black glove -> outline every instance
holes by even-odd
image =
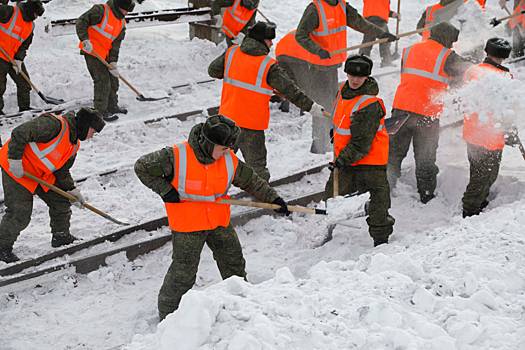
[[[287,204],[281,197],[277,197],[272,203],[272,204],[276,204],[280,206],[280,207],[281,208],[273,210],[277,213],[282,214],[288,216],[292,213],[288,210]]]
[[[327,50],[321,49],[318,54],[318,56],[322,59],[329,59],[331,57],[329,52]]]
[[[331,162],[329,162],[329,166],[328,167],[330,171],[332,171],[337,168],[338,169],[340,169],[344,167],[344,164],[342,160],[338,157],[335,161]]]
[[[398,38],[397,36],[393,34],[388,32],[385,32],[378,37],[380,39],[388,39],[388,42],[392,42],[398,40]]]
[[[520,138],[519,140],[518,132],[516,128],[513,128],[507,131],[506,131],[504,135],[505,145],[510,146],[514,146],[520,143]]]
[[[176,189],[172,188],[169,192],[165,194],[162,198],[165,203],[180,203],[180,197],[178,192]]]

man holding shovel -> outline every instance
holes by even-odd
[[[70,232],[71,202],[47,188],[23,175],[27,173],[56,186],[77,198],[76,204],[81,206],[85,199],[76,187],[70,173],[70,169],[74,163],[80,142],[92,138],[95,132],[100,132],[105,124],[99,113],[92,109],[82,108],[76,114],[72,112],[62,115],[44,114],[13,129],[11,137],[0,150],[0,165],[2,169],[2,182],[5,199],[6,211],[0,223],[0,260],[10,263],[18,260],[17,256],[12,252],[13,246],[21,231],[28,226],[31,218],[33,203],[33,195],[37,195],[49,206],[50,221],[52,236],[51,247],[58,247],[72,243],[76,239]]]
[[[165,204],[170,227],[173,233],[173,261],[166,275],[158,297],[158,309],[161,320],[178,308],[181,298],[194,284],[202,248],[206,243],[212,251],[223,279],[234,275],[246,277],[245,262],[237,235],[230,223],[230,205],[217,203],[228,198],[228,189],[232,184],[244,190],[262,201],[279,205],[278,213],[289,215],[287,203],[261,178],[248,166],[238,159],[232,149],[236,147],[241,130],[233,121],[221,115],[216,115],[208,118],[205,123],[197,124],[192,128],[188,140],[183,142],[143,156],[135,163],[135,171],[142,183],[160,195]]]
[[[127,109],[118,106],[119,72],[117,66],[121,44],[125,36],[125,15],[134,9],[135,4],[134,0],[109,0],[106,4],[94,5],[91,9],[80,16],[76,23],[76,32],[80,40],[79,47],[84,56],[90,74],[94,82],[94,108],[102,114],[105,121],[112,121],[119,118],[114,114],[127,114]],[[97,55],[109,63],[109,68],[95,56]]]
[[[40,0],[27,0],[14,6],[4,5],[0,5],[0,46],[7,56],[0,51],[0,115],[4,114],[3,111],[4,104],[3,95],[6,89],[7,81],[7,75],[11,76],[17,87],[17,99],[19,111],[30,110],[30,95],[31,87],[27,81],[23,78],[20,72],[23,72],[28,75],[24,62],[28,49],[32,42],[34,25],[33,21],[44,13],[44,8]],[[14,64],[10,63],[13,59]]]
[[[335,110],[333,116],[333,140],[335,159],[332,166],[339,174],[339,186],[341,195],[370,192],[370,201],[367,222],[369,226],[369,234],[373,238],[375,246],[388,242],[388,238],[393,231],[394,218],[389,215],[390,201],[390,190],[386,174],[386,168],[388,160],[389,137],[384,124],[384,119],[386,112],[382,99],[378,98],[379,88],[377,83],[371,75],[373,63],[366,55],[355,55],[348,58],[345,63],[344,70],[349,80],[342,84],[337,95]],[[334,173],[332,173],[325,189],[325,198],[332,198],[333,190]]]

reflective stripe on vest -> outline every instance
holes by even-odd
[[[327,36],[341,32],[346,30],[346,25],[338,27],[332,29],[328,29],[328,22],[326,14],[323,6],[320,0],[313,0],[318,5],[320,18],[321,22],[321,25],[323,29],[322,31],[316,31],[314,30],[311,34],[315,36]],[[346,17],[346,7],[344,1],[338,0],[339,4],[344,12]]]
[[[55,150],[62,140],[66,133],[68,129],[64,125],[65,121],[57,116],[56,117],[60,120],[62,128],[55,142],[43,150],[39,149],[37,143],[33,142],[29,143],[29,145],[34,154],[35,154],[51,173],[56,171],[56,168],[50,160],[45,157]],[[74,148],[73,154],[75,154],[78,149],[78,143]]]
[[[230,153],[228,153],[224,156],[226,164],[228,181],[227,182],[227,186],[224,193],[219,193],[212,195],[207,196],[203,195],[199,195],[191,194],[186,193],[186,189],[187,169],[188,165],[187,158],[187,151],[185,142],[177,145],[179,156],[177,160],[178,168],[178,186],[177,190],[181,199],[186,200],[191,200],[211,202],[215,202],[217,198],[225,196],[230,188],[233,181],[234,173],[234,165],[232,157]]]
[[[107,32],[107,28],[109,16],[110,16],[109,12],[110,10],[109,5],[105,4],[104,5],[104,17],[102,23],[98,25],[94,26],[92,26],[93,29],[106,38],[111,40],[113,41],[119,36],[114,36]]]
[[[375,98],[375,96],[369,95],[362,95],[353,107],[350,114],[349,118],[357,111],[359,110],[361,105],[371,98]],[[344,120],[344,118],[342,118],[340,123],[338,127],[335,128],[335,132],[343,136],[350,136],[351,134],[351,130],[349,129],[341,128],[341,125]],[[378,130],[379,132],[382,128],[382,124]],[[339,95],[339,99],[342,99],[341,98]],[[334,112],[335,114],[335,110],[334,108]]]
[[[14,12],[11,18],[10,22],[9,22],[5,25],[0,25],[0,31],[4,32],[7,35],[19,41],[23,41],[25,40],[13,31],[17,20],[20,13],[20,9],[16,5],[14,8]],[[7,28],[5,27],[7,24]]]
[[[449,49],[443,47],[439,54],[434,65],[432,73],[430,72],[414,68],[407,68],[406,65],[409,53],[412,47],[405,48],[405,51],[403,57],[401,72],[402,73],[410,74],[415,75],[436,81],[447,84],[449,84],[449,79],[439,74],[442,65],[445,57]]]
[[[245,24],[247,24],[249,20],[244,20],[241,18],[235,15],[235,13],[238,7],[240,6],[241,0],[235,0],[233,5],[232,7],[227,9],[226,11],[228,11],[231,16],[237,21],[240,23]]]
[[[268,89],[263,87],[263,79],[268,65],[272,63],[272,59],[268,54],[261,63],[259,67],[255,84],[252,84],[238,80],[230,78],[230,68],[234,53],[240,46],[236,46],[228,51],[226,59],[226,64],[224,76],[224,82],[240,88],[270,96],[273,95],[273,89]]]

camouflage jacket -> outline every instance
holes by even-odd
[[[60,121],[52,114],[46,113],[32,120],[22,124],[13,129],[11,136],[11,140],[9,144],[8,155],[8,159],[22,159],[25,148],[30,142],[46,143],[52,140],[60,133],[61,127]],[[56,179],[56,185],[60,188],[67,191],[76,187],[70,173],[70,169],[75,162],[76,156],[69,159],[62,168],[58,169],[54,172]],[[76,121],[74,113],[71,112],[64,115],[69,126],[70,134],[70,141],[73,145],[77,142]]]
[[[77,37],[82,41],[89,39],[88,32],[88,27],[99,24],[103,20],[104,14],[104,6],[99,4],[100,5],[95,5],[89,10],[83,14],[77,19],[76,26]],[[113,42],[107,61],[110,62],[117,62],[118,60],[120,48],[122,42],[125,36],[126,28],[124,27],[118,37]],[[124,19],[123,15],[116,5],[114,0],[108,0],[107,3],[110,7],[113,13],[119,19]],[[81,51],[81,55],[85,53]]]
[[[425,27],[426,23],[426,12],[428,5],[423,12],[419,20],[418,21],[416,28],[419,29]],[[460,1],[458,0],[440,0],[439,3],[440,5],[445,6],[446,6],[456,1]],[[430,5],[428,6],[433,6],[431,5]]]
[[[23,61],[26,57],[27,51],[32,42],[34,35],[32,32],[27,39],[22,43],[14,57],[14,59]],[[0,23],[8,23],[12,16],[14,11],[14,6],[7,5],[7,1],[5,5],[0,5]],[[22,8],[21,12],[24,20],[28,21],[26,13]]]
[[[350,141],[337,157],[342,161],[345,166],[350,166],[357,161],[361,159],[369,153],[372,143],[380,124],[380,121],[386,114],[379,102],[375,102],[367,106],[352,114],[350,127],[352,136]],[[347,81],[342,90],[342,99],[349,100],[361,95],[369,95],[376,96],[379,92],[378,84],[374,78],[369,77],[359,89],[353,91],[349,86]],[[360,165],[359,168],[372,167],[368,165]],[[376,168],[379,166],[372,166]]]
[[[138,159],[134,168],[136,174],[142,183],[153,191],[162,196],[166,194],[173,188],[171,184],[174,174],[174,158],[173,147],[165,147],[165,148],[145,155]],[[240,188],[262,201],[270,203],[278,197],[277,193],[245,163],[239,160],[233,181],[233,185]],[[200,147],[199,140],[199,136],[202,124],[198,124],[192,128],[188,141],[190,146],[194,151],[198,160],[203,164],[209,164],[215,161]]]
[[[284,96],[291,102],[303,110],[308,111],[311,109],[313,102],[295,83],[291,77],[286,72],[278,63],[274,63],[269,69],[267,77],[267,83],[274,89]],[[251,38],[246,37],[243,41],[240,47],[241,51],[249,55],[258,56],[268,55],[270,50],[265,44]],[[224,76],[225,58],[226,52],[213,61],[209,64],[208,72],[211,77],[223,80]]]
[[[232,6],[235,0],[214,0],[211,6],[211,12],[212,16],[221,15],[221,9]],[[259,0],[243,0],[241,4],[245,7],[249,9],[257,8],[258,4],[259,4]],[[247,34],[248,30],[255,22],[257,11],[252,16],[241,31],[243,34]]]

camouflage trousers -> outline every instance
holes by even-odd
[[[397,181],[401,174],[401,165],[408,152],[411,143],[413,143],[416,171],[417,189],[420,194],[433,194],[437,185],[437,175],[439,170],[436,164],[436,156],[439,140],[439,119],[425,117],[407,112],[394,109],[393,118],[398,114],[409,113],[410,117],[395,135],[390,136],[389,160],[388,165],[388,180],[392,188],[396,186]]]
[[[369,227],[369,235],[376,241],[386,241],[393,231],[393,226],[395,221],[393,217],[389,215],[389,209],[391,205],[390,192],[390,188],[387,180],[386,169],[382,167],[371,167],[367,166],[366,168],[350,167],[339,169],[339,195],[356,195],[370,192],[370,202],[368,210],[368,214],[367,223]],[[325,199],[333,197],[333,171],[325,187]]]
[[[106,66],[96,58],[90,55],[86,54],[84,55],[88,70],[94,82],[94,108],[101,113],[116,111],[118,106],[118,97],[117,93],[119,88],[119,80],[111,74]]]
[[[244,158],[246,164],[250,166],[261,178],[268,182],[270,178],[270,174],[267,168],[267,150],[265,144],[265,132],[262,130],[254,130],[241,128],[241,133],[237,144]]]
[[[9,75],[16,85],[17,89],[17,98],[18,106],[20,111],[30,109],[30,95],[31,87],[27,81],[20,75],[16,73],[12,65],[0,58],[0,112],[2,112],[4,107],[4,103],[3,96],[6,90],[7,84],[7,75]],[[29,76],[26,69],[25,64],[22,64],[22,71]]]
[[[390,49],[390,42],[386,42],[388,43],[383,43],[379,45],[379,50],[382,64],[387,64],[391,63],[392,59],[392,55]],[[373,16],[367,18],[368,21],[374,24],[379,27],[384,31],[389,32],[388,24],[380,17]],[[368,33],[364,33],[362,44],[376,40],[378,38],[374,34]],[[373,46],[368,46],[370,47],[361,48],[358,53],[370,56]]]
[[[0,223],[0,248],[11,248],[17,239],[21,231],[29,225],[33,207],[33,194],[24,187],[15,181],[2,169],[2,180],[6,210],[4,215]],[[69,234],[71,213],[71,203],[66,199],[52,191],[45,192],[39,185],[35,193],[39,197],[46,203],[49,209],[51,232],[59,235]]]
[[[223,280],[235,275],[246,278],[245,265],[245,261],[242,252],[241,246],[236,233],[231,225],[227,227],[219,227],[213,230],[192,232],[188,233],[173,232],[172,240],[173,246],[172,262],[166,275],[158,296],[158,306],[159,316],[161,320],[177,309],[184,294],[193,287],[195,280],[202,250],[205,244],[210,248],[213,253],[213,257],[216,262]]]
[[[496,150],[492,151],[482,147],[470,144],[467,144],[468,159],[470,164],[470,179],[462,199],[464,212],[469,215],[478,215],[485,206],[491,187],[496,180],[498,175],[502,156],[502,150]]]

